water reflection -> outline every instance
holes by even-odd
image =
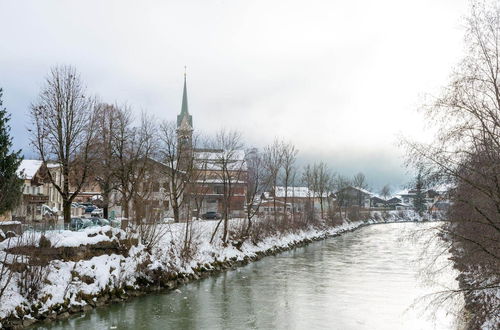
[[[416,298],[439,289],[425,286],[417,276],[418,268],[413,262],[424,248],[423,244],[401,239],[403,232],[431,225],[407,223],[369,226],[360,230],[272,257],[268,257],[242,268],[180,287],[181,293],[174,292],[144,296],[127,302],[100,308],[80,317],[36,328],[91,329],[294,329],[453,329],[452,317],[439,314],[435,322],[429,320],[410,307]],[[446,270],[448,284],[454,285],[452,269]]]

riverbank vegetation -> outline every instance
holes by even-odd
[[[465,300],[465,308],[464,315],[467,327],[472,329],[483,328],[497,329],[500,325],[500,229],[500,32],[500,8],[497,3],[474,1],[471,7],[471,12],[466,25],[466,55],[454,71],[449,85],[445,87],[440,97],[434,99],[430,105],[424,107],[424,111],[430,123],[435,125],[437,132],[435,139],[430,143],[405,142],[409,152],[409,165],[416,167],[431,185],[442,184],[449,187],[451,204],[448,214],[449,224],[442,229],[441,237],[452,254],[452,260],[459,271],[460,290],[445,292],[448,297],[464,294]]]
[[[219,271],[241,265],[268,255],[357,228],[366,224],[399,221],[414,221],[420,218],[413,212],[387,212],[374,214],[372,219],[338,224],[319,220],[313,223],[302,221],[286,228],[269,220],[255,219],[248,233],[248,219],[232,219],[229,223],[228,244],[223,239],[223,233],[219,232],[211,243],[210,237],[217,225],[217,221],[193,221],[189,223],[190,241],[186,246],[185,237],[187,223],[140,225],[133,224],[125,230],[108,227],[90,228],[80,232],[67,231],[26,232],[22,235],[8,238],[0,242],[0,256],[2,260],[2,275],[0,283],[0,321],[3,327],[17,327],[26,326],[40,320],[54,320],[98,306],[155,290],[174,289],[179,285]]]

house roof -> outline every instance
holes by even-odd
[[[22,178],[30,180],[34,177],[42,165],[44,163],[40,160],[22,160],[20,165],[17,171],[17,175],[21,177],[21,172],[24,171],[22,176]]]
[[[300,187],[287,187],[286,192],[287,190],[287,197],[290,198],[295,197],[295,198],[318,197],[316,193],[312,190],[307,187],[302,187],[298,186]],[[285,197],[285,187],[281,186],[276,186],[274,190],[274,194],[276,198],[281,198]],[[329,196],[330,192],[326,192],[322,194],[325,199]],[[264,193],[267,199],[271,197],[269,192]]]
[[[226,162],[229,170],[234,171],[247,171],[247,165],[245,159],[245,150],[235,150],[227,151],[215,149],[205,149],[201,151],[195,151],[194,156],[197,163],[203,165],[202,167],[208,170],[221,170],[222,162]]]
[[[301,197],[303,198],[313,196],[314,192],[310,191],[308,187],[287,187],[286,191],[284,186],[276,186],[275,189],[275,196],[278,197],[285,197],[285,190],[287,193],[287,197]]]
[[[358,187],[353,186],[349,186],[344,188],[343,188],[339,190],[336,192],[334,193],[336,194],[344,190],[349,189],[353,189],[361,192],[370,196],[370,197],[375,195],[371,192],[365,189]]]
[[[374,200],[385,202],[387,202],[386,200],[378,196],[372,196],[371,199]]]

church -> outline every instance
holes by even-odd
[[[189,113],[188,104],[186,74],[184,74],[184,81],[181,111],[177,118],[177,131],[178,149],[188,149],[193,159],[193,166],[196,173],[195,178],[186,191],[184,198],[188,198],[188,212],[194,217],[201,217],[208,212],[215,212],[222,216],[226,211],[232,217],[244,217],[246,204],[248,170],[244,150],[225,150],[216,144],[210,148],[201,148],[193,139],[194,128],[192,115]]]

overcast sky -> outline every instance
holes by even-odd
[[[80,72],[90,92],[107,102],[129,103],[137,113],[146,110],[162,120],[173,120],[180,110],[184,65],[188,67],[188,99],[195,128],[209,134],[221,127],[242,130],[247,145],[261,147],[271,142],[276,135],[292,142],[300,149],[300,163],[325,160],[332,170],[348,175],[363,171],[375,191],[388,182],[395,188],[408,180],[396,142],[398,134],[425,137],[424,120],[416,110],[427,93],[436,94],[447,81],[451,71],[463,53],[463,18],[467,13],[467,0],[385,0],[317,1],[313,0],[142,1],[17,1],[0,0],[0,87],[4,87],[4,104],[11,113],[15,146],[31,156],[26,130],[30,103],[35,100],[41,85],[51,66],[58,64],[73,64]]]

